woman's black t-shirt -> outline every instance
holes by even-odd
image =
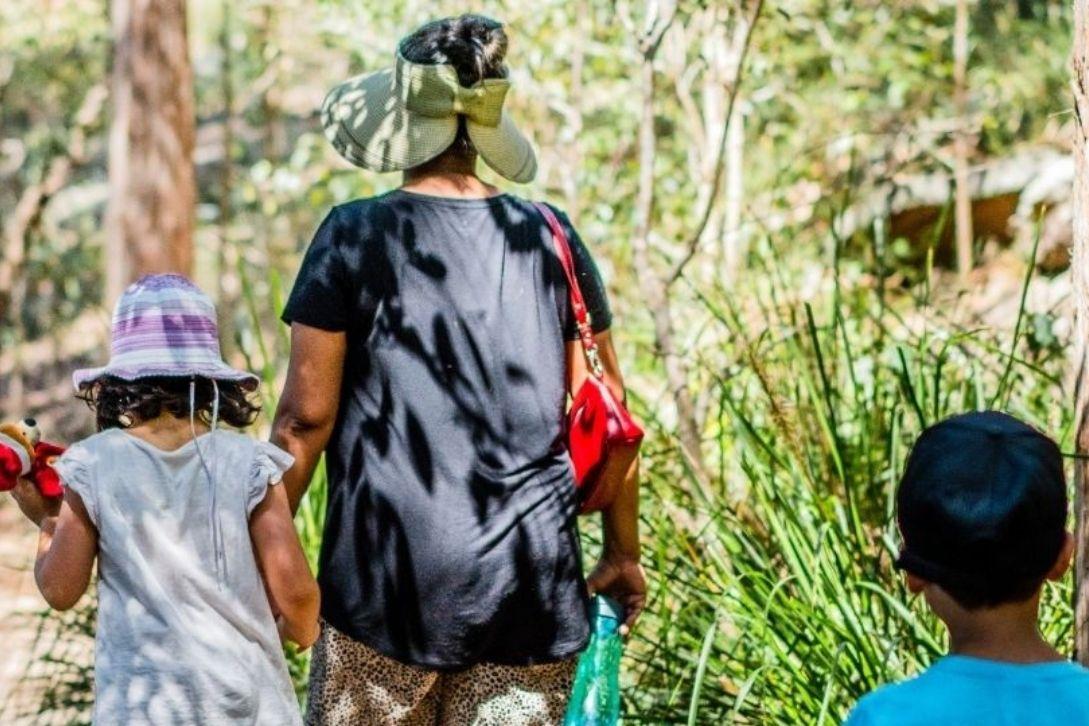
[[[547,224],[531,203],[508,194],[486,199],[443,198],[399,191],[335,207],[315,233],[283,315],[283,320],[347,334],[347,353],[337,422],[325,454],[330,489],[319,571],[323,618],[337,630],[402,662],[446,670],[486,662],[523,665],[569,658],[583,648],[588,636],[588,601],[581,569],[572,468],[562,438],[566,399],[564,341],[577,339],[564,277]],[[596,333],[609,328],[612,319],[599,273],[581,240],[561,213],[570,238],[580,282]]]

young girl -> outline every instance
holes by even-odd
[[[97,556],[99,609],[96,645],[94,722],[104,724],[299,724],[301,720],[281,650],[281,637],[308,648],[318,637],[319,594],[295,531],[281,477],[294,461],[275,446],[217,428],[220,420],[238,429],[252,423],[258,409],[247,396],[258,384],[255,376],[229,368],[220,357],[215,311],[209,299],[187,279],[172,274],[145,277],[126,291],[114,312],[111,362],[102,369],[76,371],[75,387],[95,412],[99,433],[72,446],[56,463],[67,492],[58,507],[41,498],[30,483],[21,483],[15,493],[21,508],[41,529],[35,573],[43,598],[58,611],[73,607],[85,591]]]

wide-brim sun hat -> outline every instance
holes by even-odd
[[[420,165],[436,157],[450,147],[457,135],[459,117],[464,117],[469,138],[484,162],[501,176],[517,183],[527,183],[535,177],[537,166],[532,144],[518,129],[504,109],[504,102],[511,86],[510,80],[503,78],[486,78],[469,87],[461,86],[455,67],[443,64],[430,65],[410,62],[398,53],[393,67],[373,73],[356,76],[334,87],[322,104],[321,118],[326,136],[338,153],[354,165],[378,172],[403,171]]]
[[[110,360],[106,366],[77,370],[73,375],[73,382],[77,390],[103,377],[110,376],[130,381],[151,377],[200,377],[214,380],[239,382],[252,391],[260,381],[255,374],[230,367],[221,357],[216,313],[213,303],[197,286],[185,277],[174,274],[157,274],[143,277],[128,287],[116,305],[112,321]]]

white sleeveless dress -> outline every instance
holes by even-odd
[[[94,721],[99,724],[233,724],[288,725],[302,723],[269,603],[255,559],[248,528],[249,514],[292,463],[292,457],[273,445],[223,430],[203,435],[172,452],[163,451],[119,429],[107,430],[72,446],[56,464],[64,484],[80,496],[99,534]],[[217,567],[213,533],[220,538],[220,559]]]

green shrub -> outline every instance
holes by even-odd
[[[692,291],[706,314],[702,343],[688,357],[706,388],[710,460],[719,472],[704,496],[689,472],[681,469],[667,429],[650,406],[642,410],[657,431],[647,471],[645,519],[655,590],[627,662],[629,723],[839,724],[857,698],[880,684],[918,672],[945,650],[945,637],[939,623],[909,596],[892,566],[897,548],[892,496],[909,446],[922,428],[952,413],[985,408],[1003,408],[1065,440],[1070,423],[1058,380],[1064,360],[1053,352],[1022,358],[1021,319],[1012,332],[960,328],[927,300],[901,300],[901,309],[887,308],[870,282],[849,286],[839,280],[805,303],[771,269],[745,293]],[[1072,641],[1070,578],[1048,590],[1043,611],[1044,633],[1067,651]]]

